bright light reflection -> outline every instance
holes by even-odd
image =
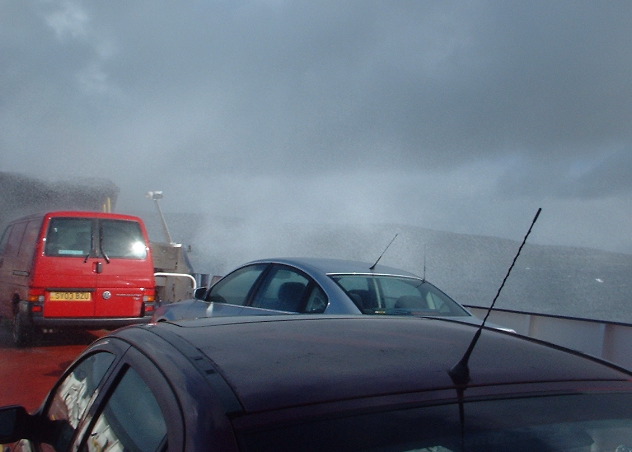
[[[141,241],[137,241],[132,243],[131,247],[131,251],[134,256],[140,257],[144,257],[146,254],[146,249],[145,244]]]

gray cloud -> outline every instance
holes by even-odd
[[[334,1],[314,2],[272,0],[173,4],[162,1],[89,3],[67,0],[57,2],[8,0],[0,8],[0,166],[5,170],[52,178],[107,177],[121,187],[120,206],[130,210],[144,201],[145,190],[164,189],[166,210],[212,209],[221,214],[296,221],[392,222],[514,237],[538,206],[544,206],[542,242],[585,245],[632,252],[632,245],[623,233],[600,237],[603,224],[592,215],[597,204],[614,210],[605,212],[615,231],[626,231],[632,218],[631,186],[632,50],[628,35],[632,24],[632,7],[626,2],[473,1],[469,2]],[[569,221],[584,226],[569,234]]]

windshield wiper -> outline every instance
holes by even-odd
[[[110,259],[106,252],[104,251],[103,246],[103,229],[102,225],[99,229],[99,250],[108,264],[110,263]]]

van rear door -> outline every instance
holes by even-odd
[[[54,276],[49,279],[44,313],[45,317],[141,317],[144,313],[144,297],[149,293],[153,298],[153,262],[150,255],[145,232],[138,221],[92,217],[52,217],[49,224],[45,248],[45,258],[40,262],[46,267],[43,272]]]
[[[38,276],[45,278],[48,291],[46,297],[45,310],[44,314],[48,317],[90,317],[94,315],[99,261],[95,256],[94,244],[96,235],[94,218],[54,217],[50,219],[47,231],[44,250],[45,258],[41,259],[40,266],[37,270]]]
[[[132,317],[142,315],[143,303],[143,298],[149,291],[153,292],[154,283],[153,278],[153,262],[149,254],[149,248],[139,222],[134,221],[107,219],[100,219],[98,225],[98,233],[99,241],[97,248],[102,264],[97,276],[98,280],[96,297],[97,301],[94,316],[99,317]]]

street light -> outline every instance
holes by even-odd
[[[166,222],[159,203],[159,199],[163,198],[163,191],[149,191],[146,193],[146,197],[154,201],[161,219],[164,231],[168,241],[168,243],[172,244],[174,243],[169,232]]]

